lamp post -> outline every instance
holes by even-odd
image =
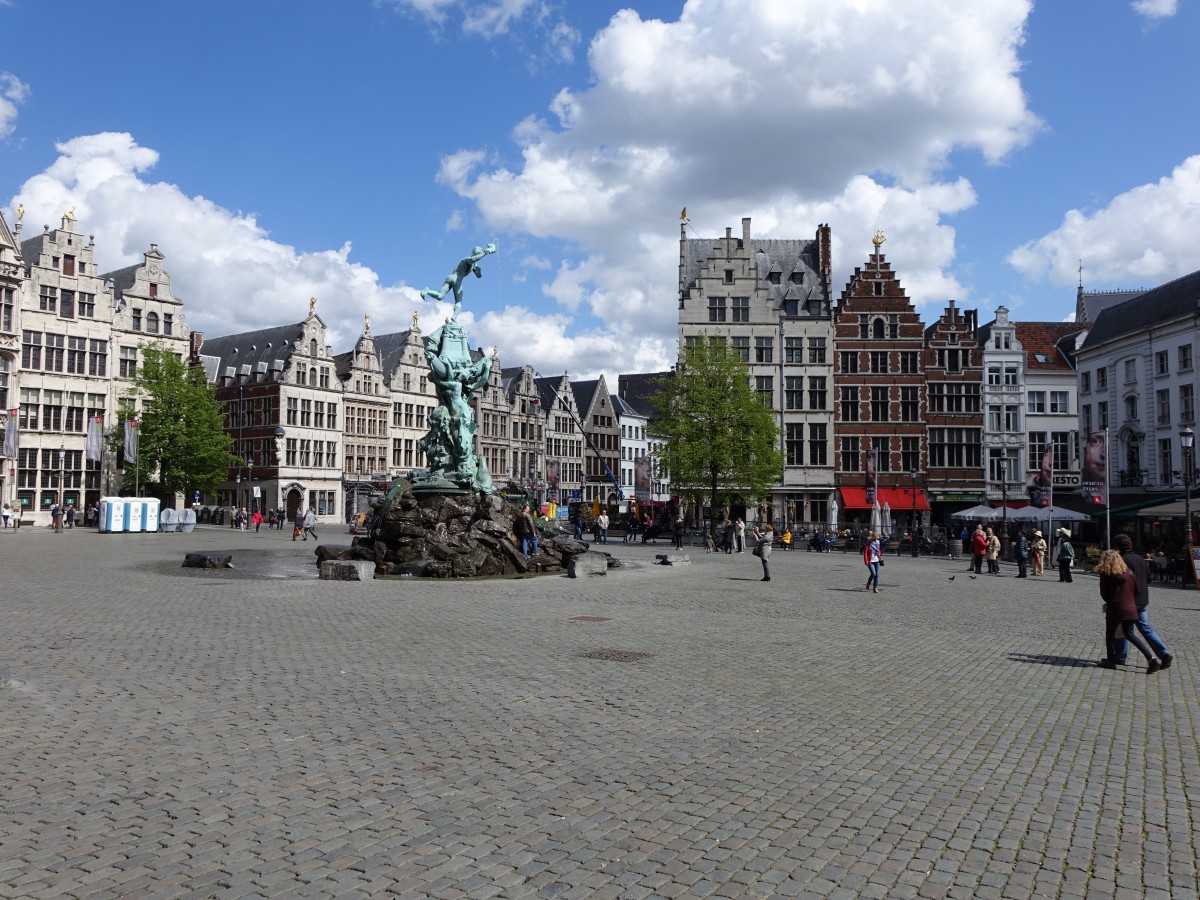
[[[1004,543],[1006,542],[1008,533],[1007,526],[1007,474],[1008,462],[1007,458],[1003,458],[998,461],[998,469],[1001,479],[1002,503],[1002,513],[1001,558],[1003,558]]]
[[[235,519],[238,512],[242,508],[240,491],[241,477],[240,470],[235,479],[236,484],[234,518]],[[231,521],[231,527],[234,527],[233,521]]]
[[[919,549],[916,504],[916,488],[917,470],[910,470],[911,488],[911,523],[912,555],[914,558],[919,556]]]
[[[63,488],[65,448],[60,441],[60,448],[58,452],[59,469],[58,490],[58,515],[55,519],[54,526],[55,533],[62,533],[63,529],[63,519],[65,514],[64,505],[65,494]]]
[[[1193,460],[1195,435],[1191,427],[1186,427],[1180,431],[1180,438],[1182,450],[1182,473],[1185,489],[1185,525],[1184,548],[1190,548],[1192,541],[1192,527],[1190,506],[1194,464]]]

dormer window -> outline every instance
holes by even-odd
[[[150,283],[148,287],[149,291],[149,296],[152,298],[156,298],[158,295],[158,285],[154,283]]]
[[[781,273],[777,271],[773,271],[768,274],[768,279],[769,283],[777,285],[781,283]]]

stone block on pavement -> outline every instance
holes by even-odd
[[[608,562],[605,554],[589,551],[569,556],[567,560],[567,572],[569,577],[574,578],[584,576],[607,575]]]
[[[369,561],[355,560],[326,560],[321,563],[319,580],[356,581],[370,581],[374,579],[375,569],[375,564]]]

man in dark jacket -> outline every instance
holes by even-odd
[[[1113,539],[1114,548],[1121,553],[1123,560],[1136,577],[1138,586],[1136,600],[1138,616],[1137,627],[1154,653],[1162,662],[1162,669],[1168,669],[1174,658],[1148,621],[1149,588],[1148,565],[1144,558],[1133,551],[1132,541],[1128,535],[1120,534]],[[1114,640],[1112,659],[1119,665],[1125,665],[1128,643],[1123,636]]]
[[[1016,549],[1016,554],[1019,572],[1017,578],[1026,578],[1030,547],[1029,539],[1026,532],[1023,529],[1019,534]]]

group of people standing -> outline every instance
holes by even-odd
[[[1050,547],[1041,531],[1035,528],[1032,532],[1023,529],[1017,533],[1014,555],[1018,568],[1018,578],[1043,575],[1050,555]],[[972,560],[967,570],[981,575],[985,561],[987,566],[987,574],[1000,575],[999,562],[1002,548],[1000,536],[990,527],[985,527],[981,522],[969,537],[964,537],[964,544],[969,544]],[[1070,541],[1070,532],[1063,527],[1056,532],[1057,542],[1053,550],[1061,582],[1069,583],[1073,581],[1071,570],[1074,564],[1074,551]]]

